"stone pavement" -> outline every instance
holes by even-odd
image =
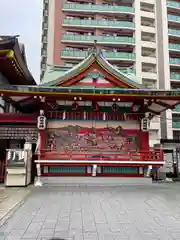
[[[59,237],[67,239],[88,240],[128,240],[173,240],[180,239],[180,184],[148,184],[146,185],[102,186],[76,187],[52,187],[45,186],[41,188],[33,188],[31,192],[27,197],[25,202],[4,225],[0,227],[0,240],[12,240],[29,239],[33,240],[48,239],[52,237]]]
[[[2,186],[0,188],[0,225],[2,225],[5,220],[9,217],[10,213],[10,211],[16,207],[18,207],[18,203],[19,205],[21,202],[27,195],[30,191],[30,189],[28,188],[6,188]]]

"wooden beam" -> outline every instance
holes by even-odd
[[[168,104],[161,101],[155,101],[155,103],[160,105],[164,107],[169,109],[173,109],[173,106]]]
[[[23,114],[7,113],[0,113],[0,123],[36,123],[37,120],[37,116],[34,114]]]

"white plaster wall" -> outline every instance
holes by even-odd
[[[167,1],[165,0],[158,0],[156,4],[156,14],[157,22],[156,20],[157,32],[156,31],[157,39],[157,44],[158,42],[157,51],[158,57],[157,64],[159,84],[159,88],[163,89],[168,90],[171,88],[170,82],[170,78],[169,57],[169,44],[168,29],[167,8]],[[161,126],[162,132],[161,131],[162,136],[160,137],[165,138],[172,139],[173,137],[172,124],[172,115],[171,110],[167,110],[162,116],[162,122]]]
[[[136,47],[135,49],[136,53],[136,78],[137,78],[139,83],[142,83],[141,65],[141,60],[140,62],[141,56],[141,43],[140,45],[141,41],[141,17],[140,4],[140,0],[136,0],[135,2],[134,0],[135,16],[135,24],[136,22],[135,31]]]
[[[143,3],[155,4],[156,0],[141,0],[142,4]]]
[[[156,130],[150,130],[149,133],[149,146],[152,147],[156,144],[159,144],[160,140],[160,131]]]
[[[167,138],[169,139],[173,139],[173,135],[172,120],[172,111],[171,110],[167,110],[166,113],[166,120],[167,134]]]

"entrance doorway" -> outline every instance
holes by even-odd
[[[35,160],[39,159],[38,158],[38,156],[35,152],[36,148],[36,143],[32,143],[32,158],[31,173],[31,183],[33,183],[35,179],[36,175],[36,165]]]

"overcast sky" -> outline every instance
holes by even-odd
[[[42,0],[0,0],[0,35],[20,35],[19,41],[25,44],[25,46],[27,59],[29,68],[37,82],[39,82],[40,68],[40,61],[41,39],[41,30],[42,8]]]

